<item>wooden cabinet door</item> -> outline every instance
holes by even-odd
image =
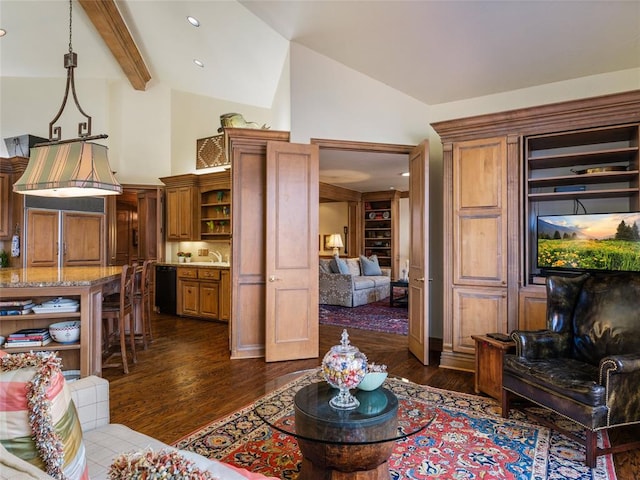
[[[230,274],[229,270],[221,270],[221,277],[219,297],[219,319],[225,321],[229,321],[230,317],[230,305],[231,301],[230,282]]]
[[[518,328],[521,330],[538,330],[547,328],[546,315],[547,300],[546,297],[546,290],[544,286],[529,286],[521,289],[519,295],[519,309]]]
[[[166,189],[167,227],[167,240],[176,241],[195,240],[195,235],[193,226],[194,224],[195,207],[194,202],[194,187],[174,187]]]
[[[63,234],[63,246],[62,250],[63,258],[62,266],[76,266],[103,265],[106,257],[105,237],[104,232],[105,218],[103,214],[96,214],[73,212],[62,212]]]
[[[202,317],[218,319],[219,315],[219,282],[200,282],[199,291],[199,312]]]
[[[11,192],[10,174],[6,173],[0,173],[0,238],[9,238],[11,235],[11,220],[10,216],[11,210],[10,204]]]
[[[455,143],[453,153],[453,283],[460,285],[506,286],[508,265],[507,248],[507,145],[505,136],[494,138]]]
[[[453,287],[453,321],[452,325],[453,341],[453,351],[463,353],[474,354],[475,350],[473,335],[480,335],[490,332],[506,332],[507,318],[507,294],[506,289],[502,289],[487,287]]]
[[[58,263],[59,239],[59,215],[58,211],[33,209],[28,209],[27,218],[27,241],[26,243],[27,267],[56,267]]]
[[[195,281],[187,281],[179,280],[179,290],[178,315],[188,315],[197,316],[199,312],[199,282]]]

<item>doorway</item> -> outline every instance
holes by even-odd
[[[142,264],[145,260],[159,260],[158,253],[163,251],[161,230],[162,218],[161,198],[162,193],[160,187],[152,186],[123,186],[122,195],[108,197],[108,222],[109,226],[108,265],[121,265],[136,263]]]
[[[366,142],[348,142],[336,140],[311,139],[311,143],[319,144],[320,154],[320,202],[334,218],[332,231],[325,232],[320,228],[320,257],[332,256],[323,247],[323,234],[342,233],[344,246],[339,252],[349,257],[357,257],[361,254],[366,254],[364,197],[372,192],[384,193],[394,189],[398,191],[403,214],[397,218],[404,219],[405,225],[399,225],[399,230],[407,230],[401,235],[396,235],[398,245],[391,263],[394,267],[392,271],[392,280],[399,278],[408,258],[409,253],[408,238],[408,178],[401,175],[408,171],[409,155],[415,147],[408,145],[378,144]],[[332,224],[321,219],[320,227]],[[343,307],[352,314],[354,309]]]

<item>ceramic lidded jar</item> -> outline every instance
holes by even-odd
[[[350,344],[346,328],[342,333],[341,338],[341,344],[333,346],[325,355],[322,362],[322,370],[324,377],[328,384],[335,388],[339,389],[339,393],[328,402],[334,408],[344,410],[354,409],[359,406],[359,402],[354,396],[350,394],[349,390],[357,387],[364,377],[367,371],[367,358],[358,348]]]

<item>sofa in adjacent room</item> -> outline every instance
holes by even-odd
[[[368,258],[360,256],[360,258],[332,259],[320,258],[319,271],[319,304],[353,307],[378,301],[388,297],[390,293],[391,269],[387,268],[380,268],[375,256]]]

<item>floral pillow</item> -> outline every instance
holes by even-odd
[[[132,452],[119,455],[111,465],[108,476],[110,480],[162,480],[166,479],[177,480],[221,480],[208,472],[198,469],[194,463],[182,456],[177,451],[165,450],[157,452],[149,449],[141,452]]]
[[[9,452],[39,468],[56,479],[84,480],[89,478],[80,422],[67,385],[60,369],[61,361],[55,352],[43,352],[10,354],[0,351],[0,434],[0,442]]]

